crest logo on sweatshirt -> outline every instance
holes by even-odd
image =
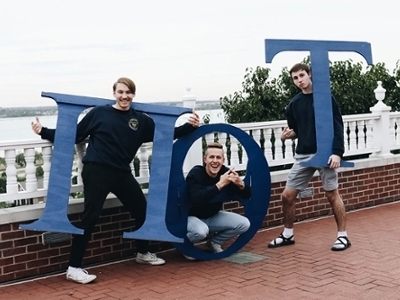
[[[138,127],[139,122],[138,121],[137,119],[130,119],[128,125],[129,123],[129,127],[133,130],[136,131]]]

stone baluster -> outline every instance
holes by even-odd
[[[291,139],[286,139],[284,142],[285,148],[285,152],[284,156],[285,160],[291,159],[293,156],[293,152],[292,148],[293,144],[293,140]]]
[[[252,136],[255,141],[260,147],[261,149],[261,140],[260,142],[261,136],[261,130],[259,129],[255,129],[253,130],[252,131]]]
[[[230,165],[233,167],[235,167],[239,165],[239,160],[238,149],[239,151],[238,143],[237,139],[232,135],[230,135],[230,139],[231,147],[230,146],[231,154],[231,161]]]
[[[26,163],[25,169],[26,177],[26,191],[36,191],[37,189],[36,168],[34,162],[35,156],[35,152],[34,148],[27,148],[24,150],[24,154]]]
[[[280,127],[275,127],[274,130],[274,135],[275,139],[273,144],[275,153],[275,160],[282,160],[284,157],[281,138],[282,128]]]
[[[140,178],[147,178],[150,176],[148,158],[149,160],[149,150],[152,146],[152,143],[144,143],[140,148],[138,157],[140,162],[139,167],[139,174]]]
[[[348,150],[354,150],[359,149],[359,145],[357,143],[356,127],[357,125],[356,121],[351,121],[348,123],[349,129],[349,143]],[[346,136],[348,135],[345,135],[345,145],[346,143]]]
[[[76,160],[77,171],[77,185],[82,185],[83,183],[81,175],[83,167],[83,165],[82,160],[85,154],[86,150],[86,142],[81,142],[83,143],[78,144],[74,147],[76,147],[77,161]]]
[[[214,133],[210,133],[206,134],[204,138],[205,138],[205,140],[206,144],[210,144],[210,143],[214,142]],[[219,135],[221,133],[218,133],[218,137]]]
[[[265,140],[264,144],[265,150],[265,155],[268,162],[272,162],[274,159],[273,160],[272,148],[272,144],[271,140],[272,134],[272,128],[268,128],[264,129],[264,136]]]
[[[227,133],[223,132],[219,132],[221,133],[218,133],[218,141],[223,147],[225,159],[226,164],[228,163],[227,150],[226,144],[227,138]]]
[[[395,146],[396,144],[395,127],[396,119],[394,118],[390,118],[390,122],[389,120],[390,125],[389,126],[390,146]]]
[[[373,147],[373,138],[374,140],[373,133],[373,120],[370,119],[365,121],[366,122],[365,127],[366,125],[366,148],[368,149],[372,149]]]
[[[242,164],[247,165],[248,160],[248,156],[245,148],[241,145],[242,152],[241,161]]]
[[[400,145],[400,117],[396,117],[398,118],[395,118],[395,123],[394,127],[395,133],[394,131],[395,144],[396,146]]]
[[[11,149],[9,150],[5,150],[5,159],[7,167],[6,168],[7,181],[6,186],[6,190],[8,194],[14,194],[18,193],[17,171],[15,164],[16,153],[15,149]]]
[[[46,147],[42,147],[42,153],[43,163],[42,168],[44,173],[43,174],[43,187],[44,189],[48,189],[49,178],[50,174],[51,162],[52,150],[52,146],[44,146]]]
[[[185,173],[189,172],[195,165],[201,165],[202,163],[202,140],[203,139],[199,138],[192,144],[187,153],[183,164],[183,169]],[[195,96],[190,93],[191,89],[192,88],[188,87],[186,89],[187,92],[182,98],[183,107],[187,108],[191,108],[194,109],[196,105],[196,100],[197,100],[196,96]],[[199,121],[202,122],[202,120]]]

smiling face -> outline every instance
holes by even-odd
[[[136,89],[135,83],[130,79],[126,77],[120,77],[113,85],[113,94],[115,98],[116,102],[113,106],[116,109],[126,111],[130,109],[130,106],[133,99],[135,95]]]
[[[116,103],[112,106],[116,109],[126,111],[130,109],[130,106],[135,95],[128,87],[128,86],[123,83],[117,83],[114,90],[113,95],[115,97]]]
[[[206,171],[209,176],[215,178],[218,174],[218,173],[223,165],[225,160],[224,156],[224,152],[223,149],[215,148],[208,148],[205,153],[205,155],[203,159],[205,166]]]
[[[307,71],[305,70],[299,70],[291,73],[291,76],[294,83],[297,87],[301,89],[304,94],[308,94],[312,92],[312,86],[311,77],[311,73],[307,73]]]

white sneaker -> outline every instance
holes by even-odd
[[[213,252],[215,253],[219,253],[223,251],[223,249],[222,249],[220,244],[215,243],[210,240],[208,240],[206,244],[207,248]]]
[[[95,275],[91,275],[85,270],[81,268],[77,268],[69,266],[66,273],[66,279],[69,280],[77,282],[77,283],[86,284],[96,279],[98,277]]]
[[[140,253],[137,253],[136,260],[137,263],[144,264],[157,265],[161,265],[165,264],[165,260],[158,257],[153,253],[148,252],[144,254]]]
[[[196,258],[189,256],[185,254],[182,255],[186,258],[186,259],[190,261],[194,261],[197,260]]]

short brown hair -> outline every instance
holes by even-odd
[[[130,79],[126,77],[120,77],[113,85],[113,92],[115,92],[117,84],[120,83],[125,84],[127,86],[131,93],[135,94],[136,90],[136,87],[134,82]]]
[[[311,71],[309,66],[305,64],[301,63],[298,63],[296,64],[291,68],[289,72],[291,76],[293,72],[296,72],[302,70],[306,71],[307,74],[310,74],[310,70]]]

